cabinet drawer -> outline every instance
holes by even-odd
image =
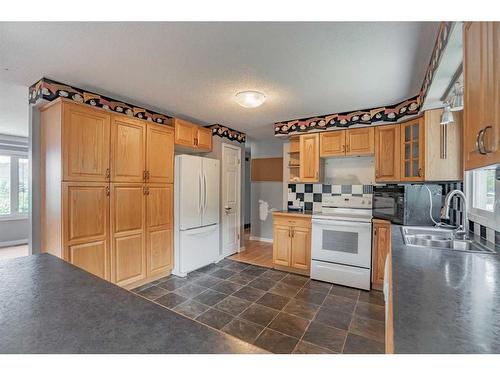
[[[278,214],[273,216],[273,220],[275,225],[284,225],[288,226],[301,227],[310,228],[311,226],[311,218],[309,217],[299,217],[285,214],[281,215]]]

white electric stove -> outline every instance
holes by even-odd
[[[372,227],[372,198],[353,196],[328,196],[323,198],[322,205],[322,213],[313,213],[312,222],[311,278],[332,283],[368,290],[370,290]]]

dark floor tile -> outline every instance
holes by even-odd
[[[155,302],[156,302],[168,308],[173,308],[178,305],[186,301],[188,299],[173,292],[172,292],[169,293],[155,300]]]
[[[193,319],[195,318],[209,309],[209,306],[199,303],[193,300],[188,300],[177,306],[174,309],[174,311],[189,317]]]
[[[239,317],[244,319],[263,326],[267,326],[271,321],[278,313],[278,311],[257,304],[253,304],[240,314]]]
[[[374,320],[385,321],[385,310],[384,306],[381,306],[373,304],[362,302],[358,302],[355,311],[355,315],[365,318]]]
[[[287,274],[286,272],[270,269],[266,271],[260,276],[276,281],[279,281],[283,279]]]
[[[232,262],[232,263],[225,266],[224,265],[224,269],[227,269],[236,272],[240,272],[249,267],[247,266],[249,265],[242,263],[236,262]]]
[[[227,313],[235,316],[238,315],[250,306],[253,303],[233,296],[229,296],[224,299],[215,306],[217,309]]]
[[[223,279],[226,279],[234,275],[235,273],[235,272],[230,270],[221,268],[221,269],[215,271],[210,274],[211,276],[216,277]]]
[[[385,326],[384,322],[376,320],[368,319],[364,318],[354,315],[354,316],[350,325],[349,332],[383,343],[385,342]]]
[[[227,295],[213,290],[206,290],[206,291],[193,298],[196,301],[202,303],[206,305],[213,306],[215,305],[227,297]]]
[[[137,293],[144,297],[153,300],[162,296],[168,293],[168,291],[162,288],[155,286],[151,286],[151,287],[141,290]]]
[[[310,280],[305,284],[303,288],[308,289],[310,289],[316,292],[327,294],[330,290],[332,286],[332,284],[325,282],[314,280]]]
[[[320,307],[320,306],[308,303],[302,300],[292,299],[284,309],[285,312],[307,319],[312,320]]]
[[[259,276],[266,272],[266,269],[264,268],[257,268],[254,266],[249,266],[249,267],[245,269],[240,272],[241,274],[245,274],[253,276]]]
[[[312,322],[309,326],[306,332],[303,337],[303,340],[328,349],[337,352],[341,352],[345,339],[347,332],[339,329],[327,326],[323,324]]]
[[[169,291],[173,291],[179,288],[188,284],[189,282],[188,280],[181,278],[172,278],[168,280],[157,285],[157,286],[167,290]]]
[[[206,290],[206,288],[198,285],[192,284],[188,284],[184,286],[175,290],[175,293],[185,297],[188,298],[192,298],[202,293],[202,292]]]
[[[304,319],[299,317],[281,312],[276,317],[268,327],[280,332],[300,339],[309,324],[309,320]]]
[[[269,329],[265,329],[257,339],[254,344],[260,347],[273,353],[280,354],[288,354],[292,352],[296,345],[298,341],[297,339],[280,333]]]
[[[218,310],[211,308],[196,318],[196,320],[208,325],[212,327],[217,329],[221,329],[233,319],[234,317],[228,314]]]
[[[348,333],[346,341],[344,346],[343,353],[350,354],[382,354],[386,351],[384,345],[378,342],[358,335],[352,333]]]
[[[222,268],[214,264],[210,264],[197,270],[197,272],[201,272],[206,274],[210,274]]]
[[[264,329],[264,327],[253,323],[236,318],[233,320],[222,329],[222,331],[239,338],[249,343],[253,343],[258,336]]]
[[[287,284],[283,282],[279,282],[268,291],[275,294],[282,295],[288,297],[293,297],[299,292],[300,288],[299,286],[287,285]]]
[[[384,304],[385,306],[383,293],[379,291],[372,290],[370,291],[362,291],[360,292],[359,301],[384,306]]]
[[[293,352],[293,354],[336,354],[336,353],[329,350],[304,341],[299,341],[299,342],[296,346]]]
[[[327,295],[327,294],[314,291],[315,290],[307,289],[301,289],[294,298],[297,299],[305,301],[309,303],[313,303],[319,305],[321,305],[325,299]]]
[[[318,322],[326,325],[345,330],[348,330],[350,322],[351,322],[353,315],[345,313],[337,309],[330,309],[325,307],[321,307],[318,313],[314,319],[315,322]]]
[[[172,278],[179,278],[176,276],[171,274],[171,275],[166,276],[156,280],[150,283],[151,284],[156,284],[156,285],[166,281]]]
[[[267,293],[261,297],[256,303],[278,310],[280,310],[289,302],[290,298],[288,297],[282,296],[275,294],[269,293]]]
[[[301,287],[305,285],[309,280],[307,277],[293,274],[289,274],[281,281],[287,285],[291,285]]]
[[[221,279],[207,275],[205,276],[197,279],[193,281],[193,285],[194,284],[204,287],[211,287],[215,285],[221,281]]]
[[[248,286],[244,286],[244,287],[233,294],[234,296],[247,300],[251,302],[254,302],[263,296],[265,293],[264,291]]]
[[[236,263],[238,263],[234,261],[227,258],[225,258],[221,260],[215,264],[220,267],[225,267],[232,264]]]
[[[247,284],[256,278],[257,276],[239,273],[236,274],[227,279],[229,281],[237,283],[241,285],[245,285]]]
[[[330,294],[336,295],[352,299],[357,300],[360,294],[360,290],[353,288],[348,287],[339,285],[333,285],[330,291]]]
[[[157,285],[157,282],[155,281],[148,283],[135,288],[131,290],[130,291],[134,293],[138,293],[138,295],[140,291],[144,290]]]
[[[198,279],[206,277],[206,274],[201,272],[195,271],[189,273],[188,274],[186,277],[186,278],[189,282],[193,282]]]
[[[349,314],[353,313],[356,306],[356,301],[349,298],[344,297],[335,295],[328,295],[323,303],[323,306],[337,310]]]
[[[222,293],[228,294],[228,295],[233,293],[242,288],[242,285],[225,280],[224,280],[209,288],[218,291]]]
[[[252,287],[266,291],[267,291],[273,287],[277,282],[273,280],[264,278],[263,277],[259,277],[249,283],[248,285]]]

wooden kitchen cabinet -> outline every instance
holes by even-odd
[[[146,139],[146,125],[143,121],[130,118],[123,116],[118,116],[112,115],[111,134],[111,181],[116,182],[142,182],[145,177],[145,161]]]
[[[346,151],[346,133],[345,129],[340,131],[335,131],[320,133],[320,156],[323,157],[344,156]]]
[[[154,276],[171,270],[173,266],[173,184],[149,184],[146,188],[146,218],[147,252],[147,273],[148,277]]]
[[[154,124],[147,124],[146,159],[146,178],[147,182],[160,183],[173,183],[174,165],[174,129],[163,126]]]
[[[58,252],[58,246],[62,246],[62,252],[61,257],[70,263],[106,280],[110,280],[109,235],[109,187],[108,183],[84,182],[63,182],[62,216],[57,224],[57,218],[53,218],[54,228],[49,221],[42,222],[42,229],[45,233],[50,232],[51,239],[45,238],[47,246],[52,246],[54,251]],[[58,239],[57,228],[62,227],[62,244],[55,243]],[[58,209],[53,207],[49,209]]]
[[[61,131],[63,140],[62,144],[63,176],[63,181],[105,181],[109,179],[110,129],[110,115],[106,113],[93,110],[77,104],[63,102],[57,110],[59,115],[51,118],[45,117],[46,121],[53,122],[58,129],[57,134],[52,134],[59,137]],[[61,112],[64,126],[61,126]],[[54,109],[50,112],[54,113]]]
[[[176,118],[174,119],[175,135],[175,145],[184,147],[194,151],[205,152],[210,152],[212,149],[212,133],[210,129],[205,128],[183,119]]]
[[[374,127],[364,127],[362,128],[349,129],[345,131],[345,135],[346,139],[345,143],[346,153],[345,151],[346,156],[355,156],[374,155]]]
[[[500,162],[500,34],[500,22],[466,22],[463,29],[464,51],[464,151],[464,164],[466,170],[473,169],[495,164]]]
[[[400,164],[401,168],[400,175],[401,181],[406,182],[421,181],[425,181],[425,172],[424,168],[425,164],[425,143],[424,139],[425,133],[424,117],[419,117],[417,118],[400,124],[401,149],[400,154],[401,160]]]
[[[386,258],[390,251],[391,247],[391,223],[385,220],[373,219],[372,248],[372,289],[383,289],[385,265]]]
[[[302,214],[273,213],[273,260],[274,268],[287,271],[308,275],[310,270],[311,244],[311,218]]]
[[[111,281],[122,287],[146,277],[145,225],[146,211],[145,205],[146,199],[146,186],[142,183],[111,183],[111,244]]]
[[[399,123],[395,125],[375,126],[375,174],[376,182],[385,182],[400,181],[400,128]]]
[[[319,133],[310,134],[300,135],[300,182],[320,182],[320,169],[319,146]]]
[[[364,127],[362,128],[358,128],[320,133],[320,156],[323,157],[348,156],[362,156],[374,154],[374,127]]]

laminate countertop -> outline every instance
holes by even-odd
[[[392,253],[394,340],[394,353],[500,353],[500,255],[497,246],[497,254],[483,254],[415,247],[408,247],[404,243],[400,225],[392,225]]]
[[[313,213],[313,211],[307,210],[302,211],[290,210],[279,210],[277,211],[272,211],[273,215],[283,215],[299,217],[305,217],[309,218],[312,217]]]
[[[96,277],[49,254],[41,254],[0,261],[0,353],[259,353],[263,350],[175,313],[117,286]]]

